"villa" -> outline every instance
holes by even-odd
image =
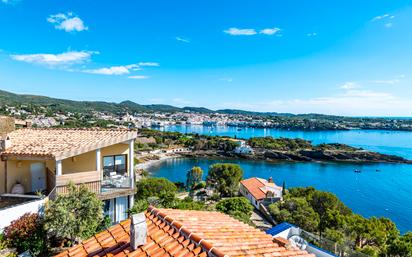
[[[32,212],[41,211],[42,204],[49,199],[54,199],[57,195],[67,193],[69,182],[78,185],[83,184],[91,191],[96,193],[104,203],[105,214],[111,217],[113,223],[119,222],[127,218],[127,210],[132,207],[134,200],[134,141],[137,136],[137,132],[132,130],[78,129],[42,129],[26,128],[14,130],[14,121],[9,118],[0,117],[0,199],[0,214],[2,218],[0,229],[26,212]],[[34,206],[28,207],[28,203]]]
[[[262,204],[265,206],[278,201],[282,199],[283,188],[275,184],[272,178],[269,178],[268,180],[261,178],[254,177],[247,179],[241,181],[239,190],[241,194],[245,197],[249,199],[249,200],[257,209],[261,209],[260,206]]]
[[[204,257],[269,257],[273,256],[294,257],[315,257],[315,255],[290,245],[285,245],[284,240],[278,240],[270,235],[220,212],[185,210],[159,209],[151,207],[143,213],[133,215],[131,219],[125,220],[69,249],[55,256],[64,257],[74,256],[78,257],[95,256],[111,256],[115,257],[126,256],[136,256],[167,257],[171,256],[182,257],[193,257],[197,256]]]

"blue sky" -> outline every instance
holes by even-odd
[[[302,0],[280,1],[226,1],[222,0],[140,1],[112,1],[0,0],[0,89],[21,93],[27,93],[79,100],[101,100],[117,102],[129,100],[144,104],[169,104],[179,106],[202,106],[214,109],[237,108],[250,110],[301,113],[311,112],[343,115],[412,116],[412,1],[373,0],[353,1],[310,1]]]

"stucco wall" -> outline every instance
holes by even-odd
[[[67,158],[62,161],[62,168],[63,174],[68,174],[80,172],[91,171],[96,171],[96,151],[92,151],[77,156],[73,158]],[[101,164],[103,168],[103,156],[113,155],[128,154],[128,144],[114,144],[116,145],[109,146],[101,149],[101,158],[102,156]]]
[[[13,207],[2,209],[0,211],[0,232],[13,221],[17,219],[26,213],[37,213],[42,212],[46,199],[38,199],[30,202],[25,203],[17,205]]]
[[[62,163],[62,169],[63,175],[66,174],[89,171],[95,171],[96,169],[96,153],[95,151],[91,151],[77,156],[68,158],[63,160]]]
[[[128,154],[129,145],[126,143],[120,143],[122,144],[118,144],[103,148],[101,150],[102,157],[106,155],[113,155],[124,154]]]
[[[0,194],[2,194],[6,193],[5,184],[5,162],[0,160]]]
[[[32,163],[36,163],[40,161],[16,161],[12,160],[14,161],[7,161],[7,193],[10,193],[12,187],[17,181],[22,184],[25,190],[25,192],[31,192],[31,179],[30,166]]]

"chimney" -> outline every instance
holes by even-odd
[[[273,183],[274,182],[272,177],[269,177],[268,182],[269,183]]]
[[[130,236],[130,244],[133,250],[137,250],[138,247],[143,245],[146,244],[147,233],[147,229],[146,218],[144,213],[138,213],[140,214],[136,214],[132,215],[131,219]]]
[[[0,137],[0,152],[3,151],[4,151],[11,147],[12,145],[11,141],[9,136],[6,136],[3,138]]]

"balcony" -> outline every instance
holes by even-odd
[[[106,173],[101,180],[101,172],[95,171],[80,172],[67,174],[56,176],[52,171],[48,170],[47,175],[48,184],[49,186],[49,192],[55,191],[52,193],[55,195],[68,193],[68,187],[69,183],[74,183],[78,187],[82,185],[86,186],[90,191],[95,193],[102,199],[106,199],[119,196],[123,196],[133,194],[134,191],[133,186],[132,179],[127,176],[127,173],[122,174],[114,174]]]

